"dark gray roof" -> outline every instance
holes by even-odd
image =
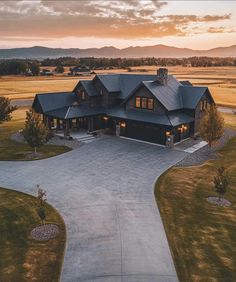
[[[144,122],[156,124],[167,125],[171,126],[171,124],[169,118],[165,115],[159,115],[152,113],[136,111],[136,110],[125,111],[125,109],[123,108],[117,108],[113,109],[107,110],[107,115],[112,117],[116,117],[118,118],[131,120]]]
[[[71,105],[76,99],[75,93],[71,92],[57,92],[55,93],[46,93],[36,94],[36,97],[40,103],[40,104],[42,108],[43,112],[47,112],[53,110],[65,107]]]
[[[99,79],[106,89],[110,92],[119,92],[119,98],[125,99],[142,81],[150,80],[154,80],[156,79],[156,75],[152,75],[134,74],[113,74],[107,75],[103,74],[105,75],[97,75],[96,78]]]
[[[201,98],[208,89],[207,87],[193,86],[180,86],[178,90],[178,94],[182,97],[183,107],[183,108],[194,109],[195,109],[197,105]]]
[[[189,116],[190,115],[185,114],[181,112],[171,112],[173,113],[169,113],[168,115],[170,122],[173,126],[176,126],[184,123],[188,123],[194,121],[194,118]]]
[[[143,81],[143,85],[156,97],[165,108],[169,111],[180,109],[183,107],[181,95],[178,95],[178,89],[181,84],[172,76],[168,76],[168,80],[167,85],[162,85],[157,81]]]
[[[187,81],[180,81],[181,84],[185,86],[192,86],[192,83],[190,81],[186,80]]]
[[[91,80],[81,80],[80,82],[81,84],[84,88],[86,92],[89,96],[98,96],[99,94],[94,86],[93,81]]]
[[[94,115],[105,114],[105,112],[104,108],[92,108],[85,105],[71,105],[71,106],[58,109],[47,112],[47,115],[57,118],[64,119],[71,119],[75,118],[91,116]]]

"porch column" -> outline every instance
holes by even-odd
[[[47,115],[46,120],[46,124],[49,130],[51,130],[51,120]]]
[[[64,136],[65,138],[70,135],[70,131],[69,120],[65,120],[64,132]]]
[[[88,118],[88,129],[89,131],[93,131],[94,126],[94,122],[93,117],[89,117],[91,118]]]
[[[60,128],[60,120],[58,118],[56,121],[56,133]]]

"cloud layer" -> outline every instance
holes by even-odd
[[[86,1],[57,1],[39,0],[31,1],[24,0],[20,1],[0,1],[0,34],[1,38],[14,38],[14,40],[20,39],[25,36],[34,38],[37,37],[44,39],[70,37],[87,37],[110,38],[129,39],[174,36],[184,36],[202,33],[212,33],[235,32],[234,28],[228,28],[215,26],[215,24],[227,21],[231,18],[231,14],[210,15],[206,14],[202,16],[190,15],[161,15],[160,11],[168,5],[168,2],[153,0],[136,0]]]

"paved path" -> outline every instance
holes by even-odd
[[[73,151],[50,159],[31,162],[0,162],[0,186],[19,190],[32,194],[36,193],[36,183],[40,184],[47,190],[49,202],[53,204],[60,212],[64,218],[67,228],[67,246],[61,280],[67,282],[91,281],[100,282],[134,282],[177,281],[176,274],[160,215],[155,202],[153,191],[153,184],[157,176],[184,157],[186,153],[131,141],[114,138],[106,138],[87,144]]]

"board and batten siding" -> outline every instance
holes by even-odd
[[[142,86],[128,99],[125,105],[126,110],[135,110],[145,112],[153,112],[160,115],[164,115],[166,113],[165,110],[165,109],[155,97],[143,86]],[[153,99],[154,105],[153,110],[138,108],[135,107],[135,103],[136,97],[140,97],[151,98]]]

